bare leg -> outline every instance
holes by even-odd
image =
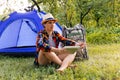
[[[44,52],[40,51],[39,54],[38,59],[38,63],[43,65],[47,64],[51,61],[52,61],[60,65],[62,64],[61,58],[60,60],[59,57],[53,52]]]
[[[38,63],[41,65],[45,65],[49,63],[49,59],[47,59],[45,55],[44,55],[42,51],[40,51],[38,57]]]
[[[38,59],[38,63],[44,65],[48,64],[50,60],[51,61],[52,61],[60,65],[61,65],[59,69],[56,70],[58,71],[64,71],[64,69],[65,69],[71,64],[74,59],[76,55],[76,53],[72,54],[66,53],[57,55],[53,52],[44,52],[40,51],[39,54]]]
[[[70,54],[63,60],[62,64],[59,69],[56,70],[59,71],[61,72],[65,70],[63,69],[66,69],[73,61],[76,55],[76,51],[74,54]]]
[[[62,64],[62,62],[60,58],[53,52],[49,52],[51,53],[45,53],[45,56],[50,60],[60,65]]]

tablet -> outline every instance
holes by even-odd
[[[81,46],[64,46],[63,48],[70,52],[72,54],[77,51],[80,47]]]

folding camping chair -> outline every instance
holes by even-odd
[[[85,39],[86,33],[85,35],[86,32],[83,26],[84,25],[78,24],[76,25],[72,28],[68,28],[64,26],[63,27],[63,36],[69,39],[76,40],[74,41],[80,42],[78,41],[86,42],[86,37]],[[83,49],[79,49],[77,52],[77,54],[75,60],[79,61],[78,60],[88,59],[88,57],[87,46]]]

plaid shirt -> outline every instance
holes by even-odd
[[[38,34],[36,42],[37,56],[35,60],[37,63],[38,59],[37,61],[39,51],[41,50],[45,52],[50,52],[51,50],[51,46],[49,44],[49,37],[48,33],[44,30],[42,32],[41,30]],[[58,48],[59,42],[62,42],[64,45],[69,46],[67,45],[74,46],[75,45],[75,41],[68,39],[60,35],[57,31],[53,31],[52,36],[52,38],[55,43],[55,47]]]

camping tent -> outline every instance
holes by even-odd
[[[4,54],[17,55],[24,55],[28,56],[30,55],[34,55],[33,52],[34,54],[36,50],[35,45],[37,33],[41,30],[43,30],[43,26],[41,24],[42,18],[44,14],[45,16],[45,12],[41,11],[42,12],[38,12],[35,10],[32,11],[24,13],[20,13],[14,12],[9,15],[9,18],[3,21],[0,21],[0,54]],[[60,33],[61,35],[62,33],[62,29],[61,27],[57,22],[54,29]]]

